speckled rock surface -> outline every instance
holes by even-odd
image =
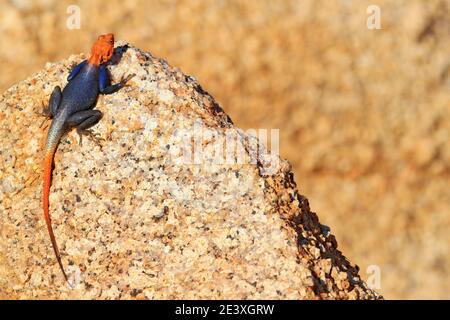
[[[251,298],[299,299],[356,298],[378,298],[377,294],[368,288],[358,275],[358,268],[350,263],[338,250],[335,238],[310,210],[307,199],[298,194],[290,165],[285,161],[275,161],[274,174],[265,174],[267,160],[274,159],[261,154],[255,162],[215,162],[213,151],[229,132],[235,132],[235,143],[250,157],[254,153],[255,139],[236,129],[229,118],[209,94],[204,91],[195,80],[147,53],[121,43],[110,68],[113,82],[130,73],[136,74],[127,87],[116,94],[100,97],[96,107],[105,114],[94,130],[102,139],[98,141],[85,138],[81,147],[74,131],[64,136],[57,152],[50,199],[53,224],[63,260],[72,280],[72,289],[65,284],[55,260],[42,216],[41,202],[42,150],[49,121],[38,115],[55,85],[65,85],[69,68],[83,59],[84,55],[75,55],[60,63],[49,63],[44,70],[7,90],[1,97],[0,104],[0,298],[98,298],[102,299]],[[197,141],[204,151],[202,161],[180,161],[180,154],[190,147],[185,141]],[[211,133],[197,136],[192,129],[197,125]]]

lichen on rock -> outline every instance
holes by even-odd
[[[148,53],[119,42],[110,70],[113,82],[130,73],[136,74],[127,87],[114,94],[100,97],[96,106],[105,116],[92,130],[101,137],[100,142],[85,138],[81,147],[73,131],[64,136],[57,151],[50,199],[52,220],[64,263],[69,271],[73,287],[68,287],[61,276],[47,234],[41,208],[42,176],[42,151],[48,121],[38,115],[55,85],[65,86],[69,68],[83,59],[84,55],[75,55],[63,62],[46,64],[45,69],[12,87],[1,96],[0,107],[0,298],[196,299],[200,298],[221,299],[370,299],[381,298],[360,279],[357,266],[352,265],[337,249],[337,242],[326,226],[320,224],[316,214],[310,211],[307,199],[298,193],[289,163],[269,153],[256,138],[234,127],[230,119],[215,101],[195,80]],[[242,151],[226,158],[230,135],[235,150]],[[268,173],[266,163],[275,164]]]

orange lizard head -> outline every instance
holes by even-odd
[[[106,62],[111,58],[113,54],[114,44],[114,34],[110,33],[99,36],[97,40],[94,44],[91,50],[91,55],[88,61],[91,64],[98,65],[102,64]]]

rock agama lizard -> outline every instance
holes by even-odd
[[[85,133],[87,129],[93,126],[101,119],[102,115],[101,111],[93,109],[99,94],[110,94],[115,92],[124,87],[126,83],[133,75],[124,78],[118,83],[111,86],[108,72],[107,74],[106,63],[112,58],[114,47],[114,36],[111,32],[107,34],[100,35],[97,40],[93,45],[89,59],[83,61],[73,68],[68,77],[68,83],[61,92],[60,86],[55,87],[50,97],[48,106],[44,110],[45,115],[53,118],[47,136],[45,147],[44,174],[43,185],[43,196],[42,200],[43,204],[44,216],[48,231],[57,261],[66,281],[68,280],[67,276],[62,263],[61,258],[52,227],[49,211],[49,197],[52,175],[54,156],[61,138],[64,133],[70,129],[76,127],[81,140],[81,134]]]

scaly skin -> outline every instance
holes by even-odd
[[[114,93],[122,88],[133,75],[126,77],[120,82],[114,85],[109,85],[109,79],[105,65],[113,55],[114,43],[114,35],[111,33],[99,36],[92,48],[90,58],[82,62],[74,68],[72,70],[68,77],[69,82],[62,92],[59,86],[55,87],[49,101],[49,106],[43,111],[54,118],[48,131],[45,149],[43,189],[43,207],[45,220],[55,255],[60,268],[66,281],[68,281],[62,262],[52,227],[49,211],[49,198],[52,175],[52,171],[54,156],[61,138],[66,131],[72,128],[76,127],[81,139],[81,133],[96,124],[102,118],[102,113],[97,110],[93,110],[99,93],[106,94]]]

